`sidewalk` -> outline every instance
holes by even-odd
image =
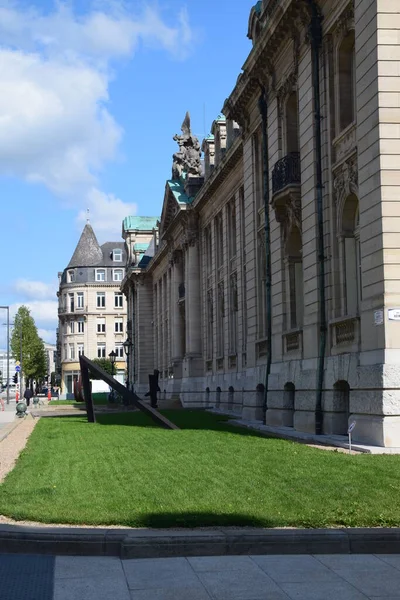
[[[356,600],[398,600],[400,596],[400,555],[325,555],[268,555],[160,558],[156,559],[130,559],[124,560],[114,557],[98,557],[22,555],[0,555],[0,599],[5,600],[232,600]]]
[[[7,406],[6,397],[6,393],[2,392],[1,396],[4,402],[4,411],[2,411],[0,405],[0,433],[4,427],[10,423],[13,422],[16,415],[16,405],[15,396],[10,396],[10,402]]]

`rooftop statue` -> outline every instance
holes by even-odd
[[[200,158],[201,150],[198,138],[192,134],[190,127],[190,116],[188,111],[187,113],[181,127],[182,135],[174,135],[173,139],[179,144],[179,151],[173,154],[172,179],[179,179],[184,173],[188,176],[201,176],[201,163]]]

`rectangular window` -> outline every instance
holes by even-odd
[[[67,296],[69,296],[69,304],[71,314],[73,311],[74,313],[74,295],[75,294],[71,293]]]
[[[66,360],[68,358],[67,349],[67,344],[64,344],[64,359]]]
[[[119,319],[115,319],[115,323],[114,328],[115,333],[123,333],[123,319],[117,318]]]
[[[103,282],[107,280],[106,279],[105,269],[96,269],[95,274],[95,280],[99,282]]]
[[[114,304],[115,308],[122,308],[123,306],[123,294],[121,293],[115,293],[114,300]]]
[[[223,266],[223,258],[224,260],[223,251],[223,224],[222,213],[219,213],[216,218],[215,221],[216,248],[216,260],[217,270],[221,270]],[[217,274],[219,279],[221,274],[222,277],[222,272]]]
[[[77,308],[79,309],[83,309],[84,307],[84,296],[83,292],[78,292],[77,295]]]
[[[105,333],[106,331],[106,319],[104,318],[98,318],[97,321],[97,333]]]
[[[75,326],[75,322],[74,321],[70,321],[69,326],[71,335],[72,334],[73,334],[75,329],[74,324]]]
[[[69,347],[69,358],[73,360],[74,358],[75,360],[75,346],[74,344],[70,344]]]
[[[124,358],[124,352],[123,345],[121,344],[116,344],[115,348],[115,352],[118,358]]]
[[[114,249],[113,252],[113,261],[116,262],[122,262],[122,250],[120,249]]]
[[[83,319],[79,319],[78,322],[78,333],[83,334],[84,332],[84,326],[85,324]]]
[[[82,344],[77,344],[78,356],[78,357],[82,355],[84,355],[84,345]]]
[[[71,283],[75,281],[75,272],[73,271],[69,271],[68,274],[68,279],[69,283]]]
[[[114,269],[113,272],[113,281],[122,281],[123,277],[123,270],[121,269]]]
[[[106,356],[106,347],[105,343],[101,343],[97,344],[97,357],[100,358],[105,358]]]
[[[98,292],[97,295],[97,308],[105,308],[106,305],[105,300],[105,292]]]

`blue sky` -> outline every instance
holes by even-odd
[[[193,131],[200,139],[206,134],[234,85],[252,45],[246,36],[252,0],[160,0],[156,2],[143,0],[82,0],[71,2],[0,0],[0,131],[1,239],[3,251],[0,285],[0,305],[10,305],[12,316],[20,304],[29,305],[44,341],[54,342],[57,323],[57,272],[63,270],[71,257],[85,222],[87,207],[99,242],[121,239],[121,221],[127,214],[160,215],[165,183],[169,177],[176,145],[172,138],[180,129],[186,110],[190,111]],[[5,327],[0,326],[0,348],[5,346]],[[6,321],[6,313],[0,310],[0,324]]]

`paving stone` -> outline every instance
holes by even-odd
[[[380,554],[376,556],[379,559],[387,564],[388,564],[395,568],[400,570],[400,555],[396,555],[388,554],[387,555],[383,554]]]
[[[252,568],[251,572],[244,570],[231,571],[197,572],[198,577],[212,597],[216,600],[265,600],[270,598],[272,593],[277,593],[276,600],[281,599],[282,591],[272,579],[260,569],[255,572]]]
[[[336,554],[330,555],[314,555],[315,560],[316,560],[329,568],[335,571],[339,569],[352,569],[362,571],[368,571],[371,569],[380,569],[383,567],[382,562],[377,556],[365,554],[346,554],[344,555]]]
[[[164,589],[138,590],[130,590],[131,600],[210,600],[211,596],[207,592],[202,586],[196,587],[190,586],[192,587],[176,587]]]
[[[55,574],[55,579],[74,578],[85,578],[124,577],[124,573],[120,559],[116,557],[114,557],[59,556],[56,557]]]
[[[209,571],[240,570],[247,569],[245,570],[254,569],[254,564],[250,557],[246,556],[206,556],[204,557],[188,557],[187,559],[194,571],[199,572]]]
[[[14,554],[0,554],[0,600],[53,600],[54,557],[50,556]]]
[[[290,583],[316,581],[324,581],[341,582],[340,578],[331,570],[327,567],[323,565],[312,556],[304,555],[296,555],[294,556],[288,555],[278,556],[252,556],[252,560],[277,583],[284,582]]]
[[[309,582],[307,583],[286,583],[280,584],[285,593],[293,600],[367,600],[367,596],[363,594],[350,585],[345,582],[336,583],[333,586],[331,582]]]
[[[130,589],[148,589],[167,588],[191,586],[196,586],[199,581],[195,573],[186,558],[176,557],[172,558],[146,559],[131,559],[123,560],[122,563],[128,584]]]
[[[368,596],[378,596],[385,597],[399,594],[400,586],[400,571],[389,566],[383,568],[373,569],[369,571],[362,571],[351,569],[341,569],[336,571],[337,574],[356,588]]]
[[[54,585],[54,600],[131,600],[125,578],[121,577],[115,578],[116,577],[100,578],[72,578],[55,580]]]

